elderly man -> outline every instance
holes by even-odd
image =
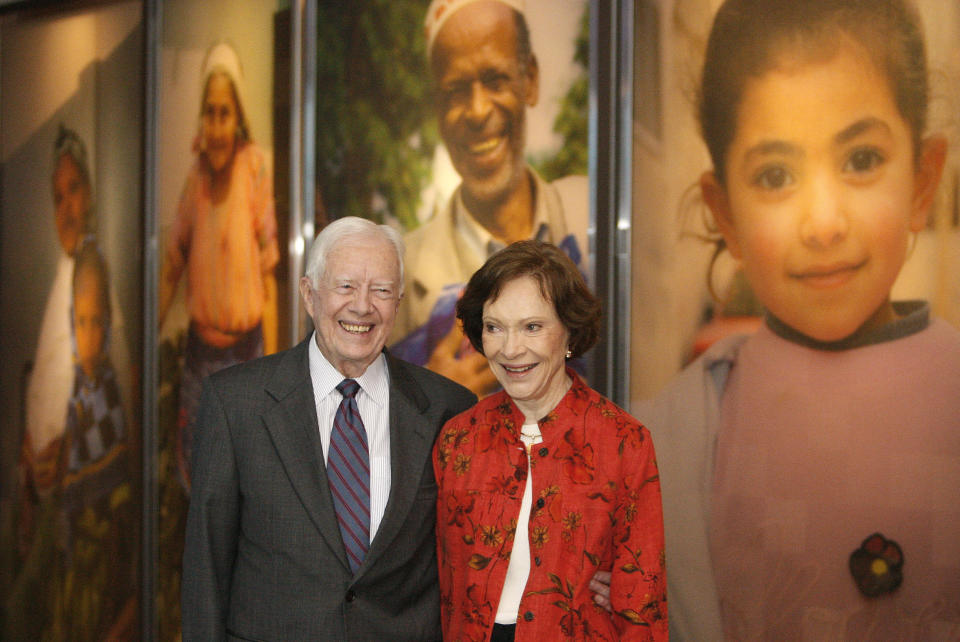
[[[182,603],[184,640],[256,639],[261,640],[438,640],[440,635],[434,526],[437,490],[429,458],[434,438],[446,420],[476,403],[475,395],[437,374],[394,358],[382,349],[392,329],[403,290],[402,242],[396,231],[350,216],[331,223],[315,239],[299,289],[316,331],[295,348],[224,370],[207,378],[202,395],[193,463],[194,477],[184,554]]]
[[[401,305],[394,337],[394,352],[462,383],[481,395],[497,385],[482,356],[470,350],[453,321],[453,307],[464,284],[493,251],[514,241],[533,238],[554,243],[566,251],[583,270],[588,216],[588,186],[586,177],[568,177],[551,184],[544,181],[524,160],[527,108],[537,104],[539,89],[538,61],[532,51],[522,0],[434,0],[426,14],[427,50],[435,91],[435,105],[442,139],[462,181],[447,205],[428,222],[406,237],[407,295]]]

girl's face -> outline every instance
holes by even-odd
[[[102,300],[102,285],[95,270],[87,269],[78,274],[74,295],[74,329],[78,358],[85,373],[92,377],[101,359],[104,345],[106,322],[106,311],[101,304]]]
[[[719,185],[711,172],[701,179],[704,196],[732,253],[740,262],[758,298],[775,316],[799,332],[823,342],[846,338],[859,329],[886,322],[892,314],[888,295],[906,257],[910,234],[923,229],[945,156],[945,143],[939,139],[927,141],[916,163],[910,129],[899,113],[885,77],[856,46],[845,46],[830,60],[782,66],[747,83],[738,112],[737,131],[728,151],[726,186]]]
[[[221,172],[232,160],[235,149],[239,118],[231,82],[223,73],[214,73],[208,81],[201,116],[204,151],[210,165],[214,172]]]

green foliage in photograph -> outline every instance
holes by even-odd
[[[560,110],[554,122],[553,130],[563,137],[563,144],[555,156],[531,160],[531,164],[549,182],[568,175],[587,175],[589,165],[588,126],[589,74],[589,4],[581,16],[579,32],[575,44],[574,62],[579,66],[579,72],[562,100]]]
[[[433,120],[423,27],[428,1],[356,0],[350,2],[320,3],[318,11],[317,114],[318,198],[328,219],[354,214],[380,221],[392,216],[406,228],[416,227],[416,212],[422,188],[430,176],[430,166],[437,135]]]

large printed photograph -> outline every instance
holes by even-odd
[[[141,2],[104,2],[56,12],[24,9],[0,14],[0,65],[2,184],[0,191],[0,344],[3,357],[0,444],[2,502],[0,506],[0,597],[3,603],[2,639],[133,640],[139,633],[140,544],[140,356],[142,343],[142,102],[143,30]]]
[[[405,290],[390,346],[395,355],[439,372],[486,396],[498,386],[482,355],[473,350],[454,321],[453,308],[467,280],[492,252],[516,240],[535,238],[560,246],[589,278],[589,184],[588,179],[589,5],[581,0],[474,1],[374,0],[347,4],[320,3],[318,20],[316,230],[335,218],[353,214],[392,225],[405,234]]]
[[[220,369],[290,346],[284,331],[291,307],[286,299],[286,210],[277,211],[275,141],[277,127],[274,106],[278,80],[286,88],[287,78],[277,78],[276,65],[289,54],[288,12],[277,10],[277,2],[196,2],[183,1],[165,2],[160,50],[159,136],[157,165],[158,225],[158,439],[159,530],[156,608],[160,639],[176,639],[180,628],[180,569],[186,513],[190,498],[193,433],[203,378]]]
[[[669,582],[671,634],[686,639],[954,639],[960,635],[960,345],[960,233],[957,221],[960,7],[932,0],[685,0],[669,3],[636,2],[635,69],[659,68],[659,81],[635,76],[635,103],[659,101],[658,108],[637,107],[633,144],[631,411],[652,432],[660,473]]]

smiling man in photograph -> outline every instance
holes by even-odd
[[[513,242],[533,238],[559,245],[584,271],[589,210],[587,177],[573,175],[548,184],[525,160],[527,110],[537,104],[540,92],[540,71],[532,47],[523,0],[433,0],[426,17],[427,56],[434,89],[434,104],[442,139],[462,183],[432,219],[406,236],[406,290],[393,336],[396,353],[462,383],[478,394],[488,393],[498,385],[483,357],[471,349],[454,321],[453,308],[467,280],[493,252]]]
[[[347,217],[329,224],[313,242],[299,290],[316,330],[295,348],[220,371],[206,379],[198,415],[193,484],[183,563],[183,640],[440,640],[439,604],[434,530],[437,490],[429,456],[436,435],[446,420],[476,403],[474,394],[439,375],[397,359],[383,349],[394,323],[403,291],[403,243],[396,231],[361,218]]]

